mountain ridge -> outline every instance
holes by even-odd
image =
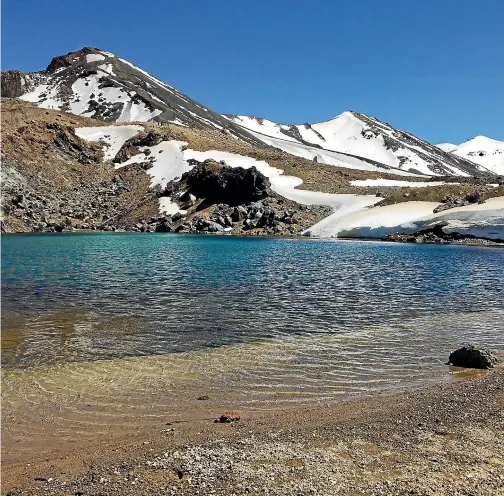
[[[18,71],[6,71],[7,79],[2,78],[2,96],[27,100],[43,108],[61,110],[109,122],[142,122],[153,121],[160,124],[170,123],[184,126],[195,127],[201,126],[212,127],[258,146],[265,146],[241,127],[233,124],[219,114],[193,100],[166,83],[144,71],[130,62],[112,53],[97,48],[86,47],[82,49],[53,58],[45,70],[23,74]]]
[[[355,111],[347,111],[333,119],[320,123],[297,125],[281,125],[258,117],[256,129],[251,129],[250,124],[238,116],[218,114],[128,61],[109,52],[97,48],[85,47],[77,51],[54,57],[44,71],[23,74],[18,71],[8,71],[2,81],[2,95],[30,101],[43,108],[52,108],[111,122],[154,122],[158,124],[173,124],[192,127],[209,127],[259,147],[272,146],[291,154],[333,165],[355,169],[385,171],[405,175],[437,175],[482,176],[491,174],[484,166],[445,152],[408,132],[398,130],[377,119]],[[262,129],[260,121],[270,123],[267,129]],[[262,130],[268,139],[261,135]]]
[[[295,147],[290,146],[288,142],[312,147],[315,154],[320,149],[374,160],[392,168],[415,174],[434,175],[470,175],[475,176],[490,172],[482,164],[477,164],[462,157],[454,156],[406,131],[398,130],[374,117],[355,111],[345,111],[332,119],[318,123],[290,124],[278,124],[273,121],[254,116],[245,116],[226,114],[227,118],[251,131],[257,138],[259,134],[272,138],[264,141],[272,146],[277,146],[285,151],[296,154]],[[278,140],[287,141],[284,145]]]

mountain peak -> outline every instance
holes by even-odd
[[[82,49],[72,52],[68,52],[67,54],[54,57],[45,70],[49,73],[54,73],[60,69],[69,67],[77,63],[82,62],[85,56],[87,62],[103,60],[107,57],[114,55],[109,52],[105,52],[96,47],[83,47]]]
[[[292,154],[335,165],[347,164],[355,158],[363,159],[365,163],[357,166],[366,170],[375,170],[379,168],[400,173],[430,175],[459,175],[463,176],[488,174],[488,170],[472,162],[454,156],[407,132],[402,131],[378,119],[359,112],[348,110],[329,120],[312,124],[306,123],[301,125],[289,124],[278,124],[268,120],[255,117],[240,116],[228,117],[234,122],[244,127],[266,143]]]
[[[473,162],[483,166],[495,174],[504,175],[504,142],[483,135],[479,135],[465,141],[459,145],[455,145],[447,143],[443,143],[436,145],[441,149],[449,152],[455,156],[470,160]]]
[[[154,121],[160,124],[170,123],[190,127],[210,127],[244,141],[264,146],[244,129],[188,97],[169,85],[128,61],[97,47],[86,46],[78,50],[54,57],[45,70],[25,74],[12,70],[7,76],[2,78],[2,96],[13,98],[17,97],[33,103],[42,108],[57,109],[109,122],[141,122]]]

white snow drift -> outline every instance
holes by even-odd
[[[442,223],[444,232],[454,232],[492,239],[504,239],[504,197],[488,199],[485,203],[465,206],[452,209],[434,214],[433,210],[440,204],[431,202],[408,202],[359,210],[343,217],[326,218],[306,231],[308,235],[319,237],[353,237],[379,238],[394,232],[411,233]]]
[[[144,160],[152,160],[152,167],[146,171],[151,177],[151,186],[159,186],[164,189],[169,181],[176,180],[192,168],[187,161],[191,158],[201,162],[207,159],[226,162],[227,166],[249,168],[254,166],[263,174],[269,178],[273,190],[284,197],[302,204],[311,205],[327,205],[333,207],[334,213],[308,229],[305,234],[317,237],[363,237],[378,238],[392,232],[412,232],[441,220],[446,223],[447,229],[492,238],[504,238],[504,198],[496,198],[479,205],[472,205],[434,214],[433,211],[439,203],[427,202],[407,202],[381,207],[371,207],[382,199],[373,195],[332,194],[298,189],[302,182],[300,178],[283,175],[283,170],[270,166],[267,162],[233,153],[214,150],[202,152],[187,148],[187,142],[172,140],[150,147],[140,147],[140,153],[150,150]],[[113,158],[126,139],[144,129],[140,126],[108,126],[92,128],[78,128],[77,132],[82,138],[94,141],[99,140],[103,141],[106,148],[107,158]],[[441,184],[443,182],[423,182],[393,181],[382,179],[361,181],[352,181],[356,185],[401,186],[406,185],[426,187]],[[180,211],[177,204],[167,197],[161,197],[160,202],[160,211],[171,214]],[[117,170],[139,161],[139,156],[135,155],[127,161],[116,165]]]
[[[88,141],[101,141],[104,145],[105,160],[112,160],[126,141],[145,129],[141,126],[137,125],[126,125],[122,126],[112,125],[114,126],[92,127],[81,127],[75,129],[75,134],[79,137]]]
[[[387,187],[422,187],[437,186],[442,185],[447,183],[439,181],[427,182],[417,182],[397,180],[394,180],[379,178],[377,179],[356,180],[350,181],[350,185],[365,187],[383,186]],[[450,183],[453,184],[459,184],[457,183]]]

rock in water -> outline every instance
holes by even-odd
[[[493,368],[497,363],[497,357],[491,353],[488,349],[483,348],[479,348],[475,345],[467,345],[451,353],[449,357],[449,363],[455,366],[470,368],[485,369]]]

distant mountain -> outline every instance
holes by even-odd
[[[167,84],[127,61],[111,53],[95,48],[86,47],[81,50],[53,58],[47,68],[43,71],[23,74],[18,71],[7,71],[2,73],[2,97],[17,97],[34,103],[39,107],[62,110],[87,117],[114,122],[154,121],[161,123],[171,123],[192,127],[211,127],[232,135],[242,140],[259,145],[263,144],[249,134],[243,127],[232,124],[227,119],[198,103]]]
[[[399,130],[377,119],[358,112],[347,111],[328,121],[319,123],[298,125],[280,124],[262,118],[236,115],[225,115],[231,122],[238,124],[249,130],[254,136],[268,144],[295,155],[311,158],[327,163],[332,163],[333,158],[342,159],[341,155],[356,156],[375,161],[387,167],[411,173],[433,175],[447,175],[476,176],[490,172],[485,167],[463,158],[447,153],[441,149],[407,132]],[[340,155],[335,157],[332,152],[336,152]]]
[[[458,147],[457,146],[457,145],[450,143],[441,143],[436,145],[437,147],[446,152],[451,152]]]
[[[497,140],[484,136],[477,136],[459,145],[454,145],[446,143],[436,145],[441,149],[449,152],[456,156],[468,159],[483,166],[498,175],[504,175],[504,141]]]
[[[211,128],[237,139],[263,148],[269,145],[296,156],[319,162],[347,168],[407,175],[416,174],[427,175],[478,176],[490,175],[485,162],[473,159],[480,156],[448,153],[407,132],[401,131],[372,117],[356,112],[346,112],[326,122],[298,125],[284,125],[255,117],[229,115],[223,116],[207,108],[128,61],[108,52],[95,48],[86,47],[80,50],[53,58],[45,70],[26,74],[15,71],[2,72],[2,96],[30,101],[43,108],[62,110],[86,117],[112,122],[145,122],[170,123],[193,128]]]

